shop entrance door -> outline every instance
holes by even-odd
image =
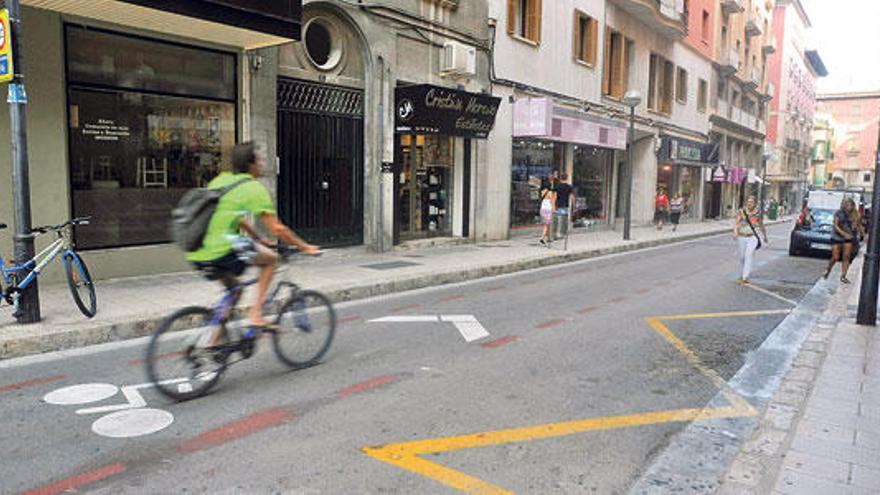
[[[279,217],[310,242],[331,246],[362,244],[363,237],[363,91],[284,78],[279,78],[277,85],[278,107],[278,121],[277,126],[279,167],[278,184]]]
[[[452,235],[452,222],[451,207],[453,203],[453,171],[454,167],[453,146],[454,139],[448,136],[415,134],[398,134],[395,175],[394,218],[394,241],[396,245],[403,241]]]
[[[707,218],[720,218],[721,214],[722,196],[722,189],[723,183],[717,182],[711,182],[711,190],[709,196],[709,203],[706,212]]]

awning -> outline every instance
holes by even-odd
[[[251,49],[287,43],[300,38],[301,0],[280,0],[256,2],[249,0],[22,0],[23,5],[30,7],[58,12],[67,15],[150,31],[199,40],[211,43],[247,49]]]
[[[680,165],[708,167],[713,168],[718,164],[718,143],[708,143],[690,140],[664,134],[660,136],[661,141],[660,148],[658,152],[658,161],[662,163],[670,163]]]

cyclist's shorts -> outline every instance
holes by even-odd
[[[214,260],[194,262],[194,266],[199,270],[203,270],[207,268],[212,268],[227,272],[237,277],[243,274],[248,265],[234,252]]]

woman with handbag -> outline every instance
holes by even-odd
[[[840,209],[835,212],[831,237],[832,245],[832,257],[822,277],[827,279],[832,269],[837,261],[841,261],[842,265],[841,276],[840,281],[845,284],[851,283],[847,278],[847,274],[851,260],[853,245],[853,241],[857,234],[856,227],[853,223],[854,216],[855,204],[852,198],[847,197],[842,200]]]
[[[669,199],[663,187],[659,187],[654,199],[655,209],[654,220],[657,230],[662,230],[664,222],[667,218],[669,207]]]
[[[760,228],[764,243],[768,243],[768,239],[762,217],[756,206],[756,200],[754,196],[749,196],[746,203],[746,207],[740,210],[737,215],[734,228],[733,237],[738,243],[739,253],[739,261],[741,268],[741,277],[736,280],[741,283],[747,283],[751,271],[753,258],[755,252],[762,247],[762,243],[757,231],[756,226]]]
[[[553,171],[550,176],[549,184],[541,191],[540,207],[539,211],[541,223],[543,226],[541,237],[539,241],[541,245],[548,245],[552,240],[550,237],[550,229],[554,213],[556,209],[556,177],[557,172]]]

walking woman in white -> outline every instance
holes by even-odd
[[[757,208],[756,204],[756,200],[754,196],[750,196],[746,203],[746,207],[738,212],[733,233],[734,240],[738,241],[739,255],[739,262],[742,268],[741,277],[737,279],[737,282],[747,282],[751,271],[754,254],[756,250],[760,249],[762,243],[758,236],[757,230],[759,227],[764,244],[768,243],[766,231],[763,222],[762,217]]]

